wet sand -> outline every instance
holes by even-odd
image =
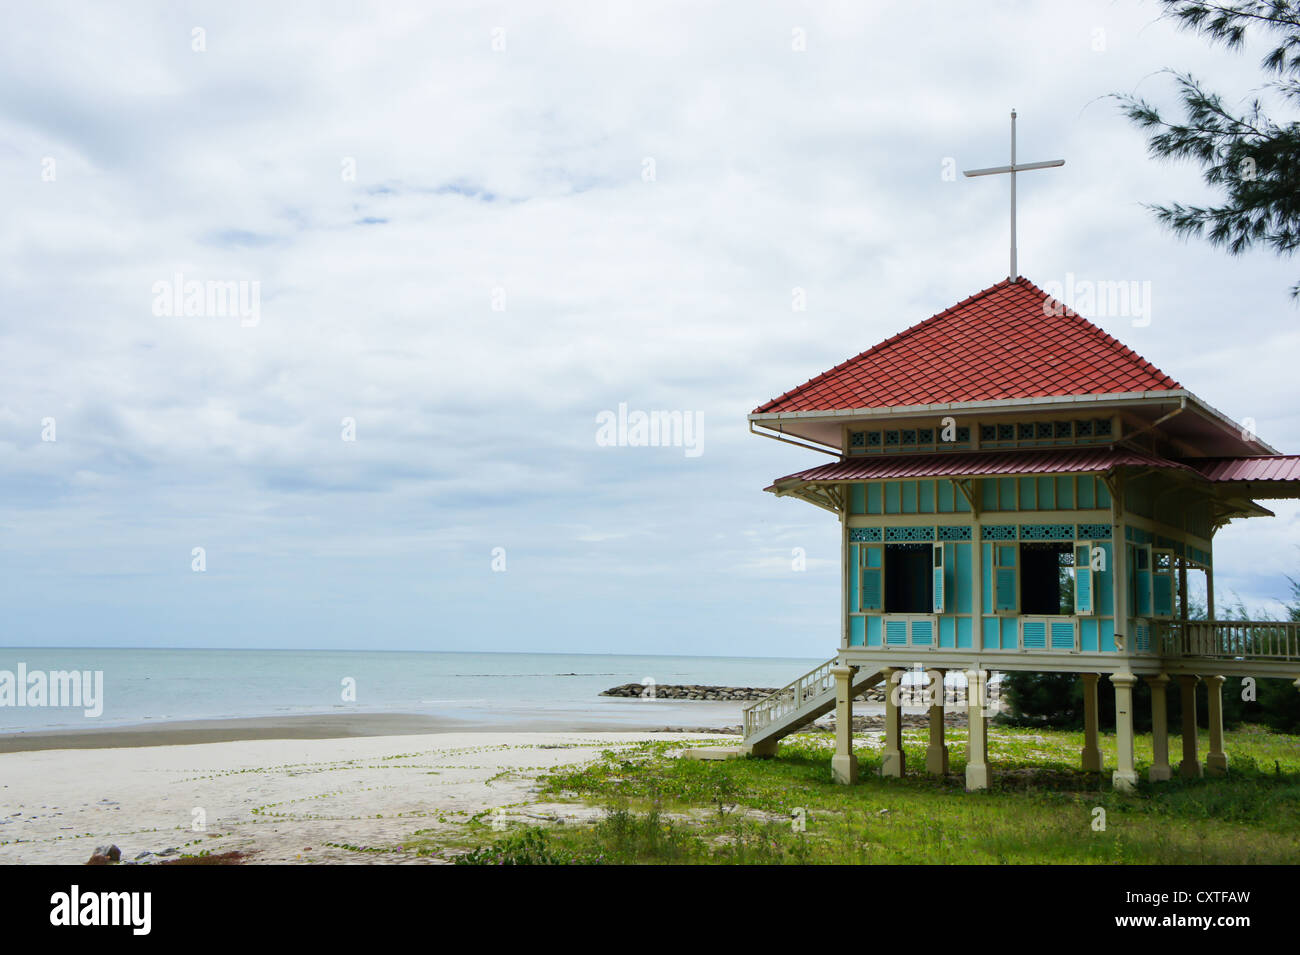
[[[681,727],[680,713],[664,713],[665,720],[647,712],[643,722],[614,724],[594,716],[587,718],[514,718],[487,723],[416,714],[365,713],[307,715],[185,721],[65,730],[43,730],[0,735],[0,754],[54,750],[126,748],[263,740],[305,740],[403,736],[448,733],[522,733],[540,731],[562,733],[654,732],[672,728],[695,730],[696,726]],[[730,713],[700,713],[700,729],[710,731],[725,725]]]

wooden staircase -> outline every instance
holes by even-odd
[[[836,702],[835,679],[832,673],[839,660],[832,658],[767,697],[746,706],[743,712],[743,752],[755,755],[771,755],[778,740],[824,715],[834,708]],[[851,692],[856,697],[878,683],[885,677],[881,669],[860,668],[851,679]]]

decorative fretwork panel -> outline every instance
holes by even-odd
[[[1112,535],[1112,527],[1108,524],[1079,524],[1077,527],[1077,539],[1082,540],[1109,540]]]
[[[880,528],[876,527],[868,528],[850,528],[849,533],[849,542],[854,543],[880,542],[882,538],[882,532]]]
[[[1017,536],[1017,530],[1015,525],[986,525],[982,527],[982,540],[1004,541],[1015,540]]]
[[[1074,540],[1075,524],[1023,524],[1019,527],[1021,540],[1032,541],[1048,541],[1063,540],[1070,541]]]
[[[885,537],[886,542],[913,542],[934,541],[934,526],[913,526],[911,527],[894,527],[886,528]]]
[[[972,539],[971,527],[967,526],[941,526],[936,529],[937,539],[941,541],[968,541]]]

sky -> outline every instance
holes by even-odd
[[[1241,257],[1169,235],[1142,204],[1210,199],[1194,167],[1156,163],[1108,94],[1134,92],[1170,109],[1177,101],[1166,67],[1193,72],[1237,106],[1258,90],[1260,46],[1229,54],[1161,19],[1156,2],[558,4],[10,4],[0,43],[0,583],[0,645],[257,647],[595,652],[829,657],[838,646],[839,524],[821,509],[761,492],[776,477],[827,459],[748,433],[749,411],[845,359],[1007,276],[1007,177],[966,179],[950,171],[1007,163],[1009,110],[1019,110],[1019,161],[1065,158],[1066,166],[1019,177],[1019,271],[1033,282],[1134,281],[1150,291],[1150,319],[1096,314],[1100,326],[1281,451],[1300,451],[1297,308],[1288,295],[1300,266],[1263,250]],[[1277,518],[1234,523],[1215,538],[1219,596],[1276,612],[1300,569],[1300,507],[1276,501]],[[620,407],[679,411],[702,428],[694,449],[600,443],[597,418]],[[176,284],[200,283],[195,315],[173,307]],[[241,311],[205,295],[229,287],[243,293]]]

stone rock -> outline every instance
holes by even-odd
[[[103,855],[111,862],[115,863],[120,861],[121,857],[121,850],[115,845],[100,846],[95,848],[93,855]]]

